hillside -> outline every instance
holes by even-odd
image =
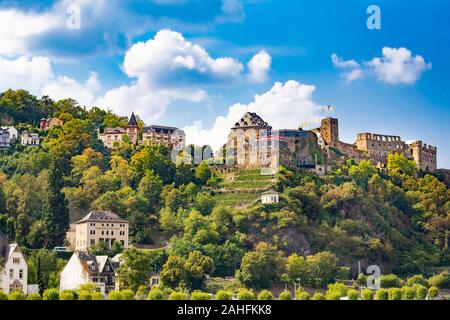
[[[204,262],[211,277],[237,277],[243,284],[257,288],[281,284],[287,261],[297,255],[313,261],[326,259],[334,270],[332,275],[318,284],[312,275],[306,282],[324,286],[338,277],[338,268],[345,267],[347,277],[357,277],[358,261],[363,267],[377,263],[383,271],[406,275],[449,264],[450,190],[441,175],[417,170],[414,162],[398,154],[389,155],[386,170],[380,171],[367,161],[356,162],[350,158],[342,164],[335,164],[333,170],[323,177],[280,167],[276,176],[261,176],[258,170],[248,170],[221,172],[221,168],[210,167],[204,160],[200,165],[182,164],[177,165],[170,160],[170,150],[163,146],[135,146],[126,141],[109,151],[97,138],[97,127],[120,125],[124,118],[95,108],[88,111],[69,99],[57,102],[38,100],[24,91],[9,92],[0,96],[1,112],[20,131],[40,132],[43,141],[39,147],[24,147],[17,143],[0,151],[0,230],[9,240],[18,242],[25,251],[36,252],[64,244],[69,224],[95,209],[112,211],[130,222],[130,240],[135,245],[165,247],[157,252],[158,262],[138,264],[139,268],[149,268],[147,272],[161,271],[163,280],[172,268],[192,260]],[[64,125],[42,133],[37,129],[35,110],[41,115],[64,118]],[[259,201],[260,192],[271,189],[280,192],[280,203],[264,205]],[[254,261],[263,263],[273,278],[256,280]],[[202,288],[204,277],[202,273],[199,279],[190,279],[189,288]],[[110,254],[120,252],[124,248],[115,248],[113,253],[104,248],[93,248],[99,252]],[[176,288],[185,282],[173,280],[169,286]],[[131,250],[124,253],[134,258],[140,254]],[[53,272],[60,267],[55,261]]]

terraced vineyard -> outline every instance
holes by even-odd
[[[216,191],[216,199],[219,203],[227,206],[246,207],[258,199],[261,192],[269,190],[273,188],[275,183],[275,179],[274,176],[267,176],[261,175],[260,170],[241,170],[222,174],[219,176],[223,179]]]

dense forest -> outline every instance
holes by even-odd
[[[48,97],[37,98],[22,90],[0,93],[0,117],[3,125],[13,125],[20,131],[38,132],[43,139],[40,147],[22,147],[18,141],[9,148],[0,150],[0,232],[21,245],[30,256],[30,278],[46,288],[57,285],[57,272],[63,264],[53,253],[45,250],[64,244],[69,223],[80,219],[92,209],[111,210],[130,221],[131,242],[139,247],[152,245],[158,249],[140,251],[132,248],[123,253],[127,268],[121,278],[124,286],[136,291],[145,284],[152,272],[159,271],[165,285],[174,288],[204,289],[205,274],[222,278],[235,276],[246,287],[261,289],[302,278],[302,283],[319,287],[338,279],[357,278],[358,261],[364,266],[378,264],[384,272],[407,276],[416,273],[429,273],[430,268],[449,265],[450,189],[439,175],[428,172],[419,172],[413,162],[398,154],[389,155],[386,170],[381,171],[367,161],[356,162],[350,159],[335,165],[333,171],[322,177],[281,167],[270,187],[280,192],[280,203],[264,205],[255,197],[242,206],[230,205],[220,194],[226,179],[214,165],[205,161],[196,166],[181,162],[173,163],[167,147],[146,145],[137,146],[125,141],[112,150],[107,150],[97,138],[97,129],[125,125],[128,119],[96,107],[85,108],[70,99],[55,102]],[[39,120],[44,117],[59,117],[65,125],[46,131],[38,130]],[[43,269],[42,263],[47,263],[49,272],[43,275],[37,269]],[[114,247],[109,254],[120,252],[121,248]],[[233,198],[245,197],[236,191]],[[106,252],[107,248],[95,248],[99,252]]]

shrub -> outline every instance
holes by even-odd
[[[258,295],[257,299],[260,300],[273,300],[274,298],[274,297],[271,291],[267,290],[262,290]]]
[[[122,296],[120,292],[116,291],[113,291],[109,292],[108,296],[108,300],[122,300]]]
[[[415,297],[415,291],[412,287],[406,286],[405,286],[401,288],[402,292],[402,298],[406,300],[413,300]]]
[[[168,300],[189,300],[189,295],[187,293],[183,292],[180,292],[174,291],[172,292],[171,292],[168,298]]]
[[[341,294],[337,291],[332,291],[328,290],[325,295],[326,300],[340,300],[341,296]]]
[[[281,292],[279,296],[279,300],[292,300],[292,295],[290,291],[286,290],[282,292]]]
[[[8,296],[8,300],[26,300],[26,296],[20,291],[12,291]]]
[[[401,300],[402,298],[402,290],[398,288],[390,288],[388,292],[389,298],[389,300]]]
[[[397,276],[393,274],[389,274],[387,275],[381,275],[380,280],[380,284],[381,288],[385,288],[398,287],[399,285],[399,280]]]
[[[149,291],[148,298],[150,300],[163,300],[164,298],[164,293],[161,289],[157,288],[153,288]]]
[[[0,301],[3,301],[8,299],[8,297],[1,289],[0,291]]]
[[[38,293],[31,293],[27,296],[27,300],[38,301],[38,300],[42,300],[42,298],[40,294]]]
[[[376,300],[388,300],[389,298],[389,294],[388,290],[382,288],[376,291],[375,296]]]
[[[122,300],[135,300],[135,296],[133,292],[134,291],[128,290],[122,290],[124,291],[120,291],[121,297],[122,295]]]
[[[324,297],[323,293],[319,292],[315,292],[313,296],[312,295],[312,300],[325,300],[325,295]]]
[[[233,293],[230,291],[222,290],[218,290],[216,294],[216,300],[232,300],[233,298]]]
[[[75,300],[75,296],[73,292],[66,290],[68,291],[64,291],[60,293],[60,295],[59,299],[62,300]]]
[[[347,296],[349,300],[358,300],[358,291],[354,289],[349,289],[347,293]]]
[[[329,284],[328,287],[327,286],[329,292],[334,292],[338,293],[340,297],[344,297],[347,296],[347,293],[349,289],[342,283],[335,283],[333,284]]]
[[[85,291],[80,291],[78,296],[78,300],[92,300],[92,296],[91,292]]]
[[[433,276],[428,279],[428,281],[429,285],[438,287],[439,288],[450,288],[450,275],[449,271],[445,270],[439,274]]]
[[[367,289],[363,289],[361,295],[362,300],[373,300],[374,294],[372,290],[365,288]]]
[[[193,300],[211,300],[211,295],[209,293],[198,291],[194,291],[193,293],[192,291],[191,298]]]
[[[431,299],[433,299],[437,297],[438,295],[438,288],[434,286],[433,286],[428,289],[428,297]]]
[[[411,287],[415,284],[419,284],[428,287],[429,285],[428,281],[421,275],[415,275],[413,276],[408,278],[406,283],[408,284],[406,285]]]
[[[310,296],[308,292],[307,292],[302,289],[298,289],[296,293],[296,296],[297,300],[310,300]]]
[[[90,295],[92,296],[92,300],[98,301],[103,300],[104,300],[104,297],[102,293],[100,292],[94,292]]]
[[[146,286],[144,285],[140,285],[138,289],[135,296],[136,300],[145,300],[147,296],[148,295]]]
[[[414,284],[413,287],[415,291],[415,299],[418,300],[425,300],[427,296],[428,292],[427,288],[425,286],[418,284]]]
[[[43,293],[43,300],[59,300],[59,293],[58,289],[50,288],[52,289],[46,289]]]
[[[238,300],[255,300],[255,294],[252,290],[244,289],[240,289],[238,293]]]

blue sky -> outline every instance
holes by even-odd
[[[449,134],[450,110],[450,2],[443,0],[420,1],[346,0],[303,1],[295,0],[159,0],[104,1],[82,0],[12,1],[4,0],[0,2],[0,59],[3,74],[0,78],[0,89],[22,86],[36,94],[49,94],[59,99],[71,94],[83,104],[96,104],[125,115],[135,111],[148,123],[174,125],[187,130],[196,142],[216,142],[226,136],[226,128],[240,112],[248,109],[260,112],[267,121],[279,126],[293,127],[305,121],[313,127],[317,117],[330,115],[320,108],[329,104],[337,106],[332,115],[339,118],[342,141],[354,142],[357,132],[372,132],[402,136],[404,140],[420,139],[438,147],[438,166],[450,168]],[[381,30],[369,30],[366,25],[367,9],[373,3],[381,8]],[[81,18],[80,29],[68,29],[65,25],[68,18],[67,8],[74,4],[80,8]],[[192,126],[202,120],[202,128]]]

